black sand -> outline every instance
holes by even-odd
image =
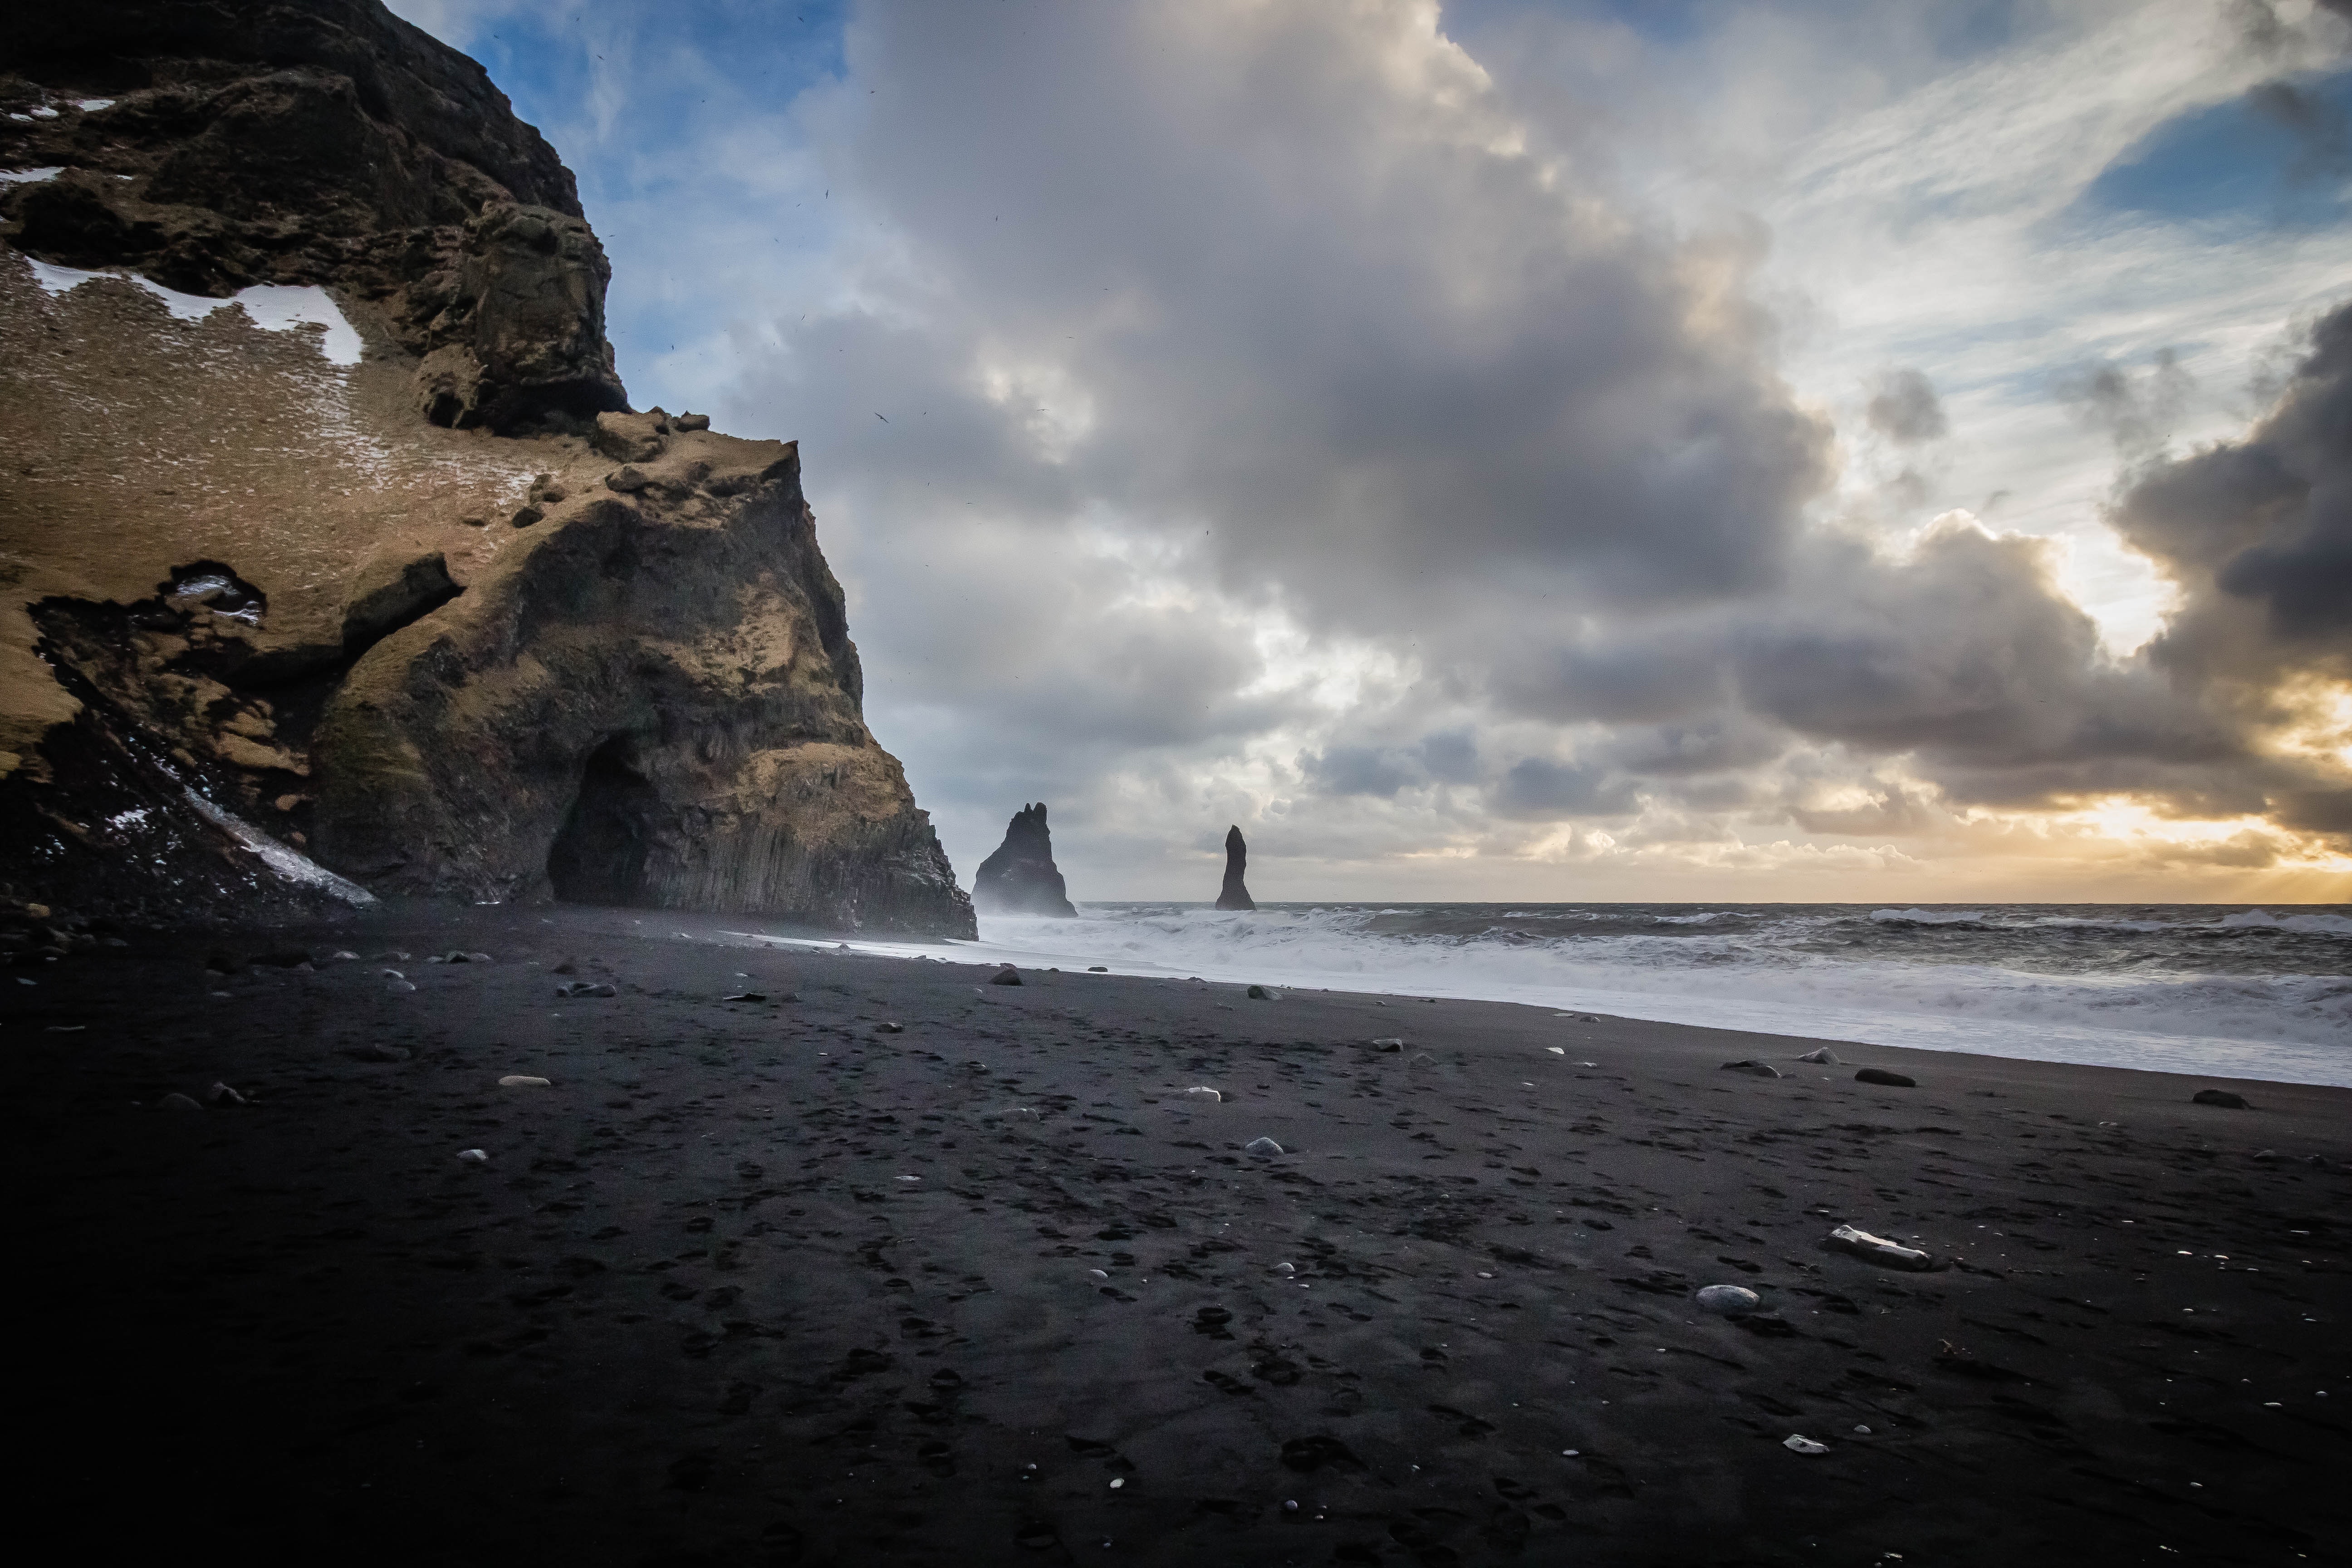
[[[19,1518],[97,1562],[162,1542],[276,1561],[740,1563],[2344,1563],[2352,1515],[2352,1092],[1839,1046],[1843,1069],[1790,1061],[1817,1042],[1464,1005],[1057,974],[1000,988],[983,968],[713,945],[730,921],[593,910],[394,912],[325,932],[138,944],[0,975],[25,1223],[17,1247]],[[387,992],[376,961],[201,977],[208,952],[407,950],[415,994]],[[1894,1273],[1820,1245],[1842,1220],[1958,1259],[1937,1273]],[[1740,1321],[1697,1311],[1691,1292],[1718,1281],[1758,1290],[1766,1310]],[[189,1112],[156,1109],[219,1079],[258,1102]],[[616,996],[557,1001],[562,958]],[[1915,1076],[1909,1090],[1855,1083],[1862,1064]],[[2203,1087],[2241,1091],[2248,1110],[2191,1105]],[[1717,1069],[1752,1056],[1790,1074],[1775,1081]],[[425,964],[448,949],[488,951],[492,963]]]

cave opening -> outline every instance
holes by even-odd
[[[601,745],[586,759],[577,796],[549,852],[547,868],[555,897],[567,902],[630,906],[640,901],[658,803],[656,787],[629,763],[627,742],[617,735]]]

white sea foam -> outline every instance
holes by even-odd
[[[1983,910],[1956,921],[1950,911],[1809,912],[1738,911],[1738,921],[1702,925],[1679,913],[1585,908],[1454,918],[1448,934],[1366,930],[1368,924],[1433,912],[1344,905],[1228,914],[1193,906],[1088,906],[1077,921],[983,916],[979,943],[855,942],[859,949],[1080,972],[1097,964],[1120,973],[1418,996],[1489,999],[1692,1025],[2014,1058],[2352,1086],[2352,978],[2347,978],[2352,921],[2326,912],[2120,920],[2048,931],[2041,911]],[[2241,963],[2249,937],[2269,956],[2263,968],[2195,966],[2189,949],[2215,950]],[[2183,935],[2149,961],[2139,926]],[[1972,959],[1940,944],[1997,947],[1998,957]],[[1874,953],[1839,931],[1885,932]],[[2099,942],[2095,962],[2072,956],[2084,940]],[[1578,937],[1579,921],[1606,934]],[[2043,952],[2036,942],[2073,945]]]
[[[46,183],[53,180],[64,172],[62,166],[48,166],[24,170],[0,171],[0,185]]]
[[[361,361],[362,339],[323,289],[317,286],[253,285],[226,300],[181,293],[143,277],[68,268],[26,257],[42,289],[54,297],[102,278],[123,278],[161,300],[173,318],[196,321],[225,307],[238,306],[258,328],[280,331],[303,324],[316,324],[326,329],[320,347],[330,363],[353,366]]]

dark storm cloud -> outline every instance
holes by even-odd
[[[1942,405],[1928,376],[1916,369],[1900,368],[1885,373],[1866,405],[1866,417],[1871,426],[1898,444],[1912,445],[1940,438],[1948,433],[1948,424]]]
[[[2352,677],[2352,302],[2318,322],[2310,347],[2268,416],[2242,442],[2224,443],[2150,471],[2126,493],[2114,517],[2125,538],[2159,562],[2183,590],[2186,601],[2153,649],[2156,662],[2185,680],[2250,679],[2266,686],[2296,673]]]

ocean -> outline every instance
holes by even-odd
[[[1061,968],[1404,995],[1505,1001],[1654,1020],[2005,1057],[2352,1087],[2352,910],[2346,906],[1990,905],[1909,908],[1857,905],[1400,903],[1269,904],[1250,914],[1179,903],[1089,903],[1075,921],[982,915],[978,943],[856,942],[869,951]]]

